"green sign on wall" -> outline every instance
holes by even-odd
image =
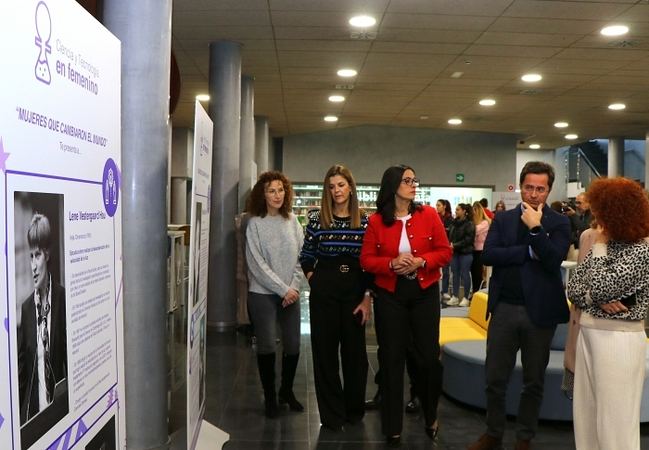
[[[455,179],[457,180],[455,181],[461,183],[465,181],[465,177],[463,173],[456,173]]]

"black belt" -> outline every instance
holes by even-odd
[[[329,261],[325,259],[321,259],[317,261],[316,267],[321,269],[336,270],[342,273],[346,273],[354,271],[361,271],[361,268],[358,262],[349,264],[340,264],[339,262]]]

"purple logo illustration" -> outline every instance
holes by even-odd
[[[51,19],[48,7],[44,1],[40,1],[37,5],[35,15],[35,23],[36,29],[35,44],[39,49],[39,53],[35,68],[35,75],[36,79],[48,85],[51,83],[51,74],[47,57],[51,52],[51,47],[49,42],[51,37]]]
[[[103,172],[102,185],[103,203],[108,216],[113,217],[117,209],[119,193],[119,180],[118,171],[115,162],[109,158],[105,164]]]

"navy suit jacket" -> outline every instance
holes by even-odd
[[[535,236],[529,235],[529,243],[518,244],[519,224],[525,227],[521,220],[522,213],[520,203],[516,208],[496,214],[488,233],[481,258],[485,265],[494,266],[489,286],[487,317],[495,310],[501,296],[505,273],[504,268],[510,266],[519,266],[521,275],[525,306],[531,320],[536,326],[550,327],[569,321],[569,312],[561,276],[560,267],[567,254],[570,245],[571,229],[568,218],[554,211],[546,205],[543,209],[541,222],[542,231]],[[534,259],[530,256],[528,244],[532,248],[539,260]]]

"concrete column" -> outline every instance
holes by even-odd
[[[104,24],[122,43],[121,77],[122,89],[122,157],[123,271],[124,275],[123,294],[124,308],[126,441],[128,450],[167,448],[167,396],[166,275],[167,239],[166,202],[169,140],[169,83],[171,43],[171,0],[104,0],[103,5]]]
[[[255,160],[255,135],[254,112],[254,78],[250,76],[244,75],[241,80],[241,116],[239,172],[239,209],[241,212],[244,208],[246,199],[256,179],[256,174],[253,174],[252,164]]]
[[[238,43],[226,41],[210,42],[209,83],[209,92],[211,99],[209,106],[209,115],[214,124],[210,226],[209,272],[208,285],[208,326],[221,330],[227,330],[236,326],[236,243],[234,225],[234,219],[238,211],[238,196],[240,137],[241,91],[241,47]]]
[[[269,170],[269,133],[268,118],[264,116],[254,116],[255,128],[255,160],[257,164],[257,175]]]
[[[624,139],[620,137],[611,137],[608,141],[608,177],[624,176]]]

